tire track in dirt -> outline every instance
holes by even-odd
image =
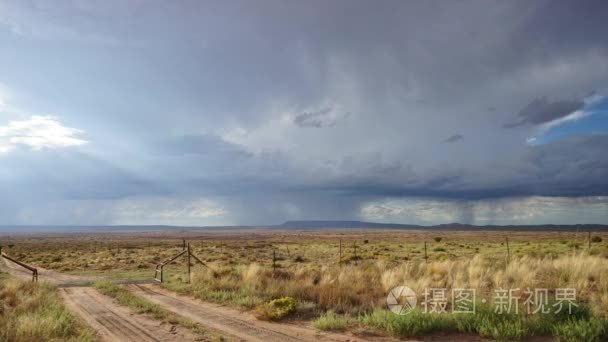
[[[167,324],[161,324],[157,321],[140,315],[134,314],[127,308],[115,303],[107,297],[102,295],[94,289],[89,287],[59,288],[61,295],[68,308],[73,312],[77,314],[98,333],[101,338],[106,341],[134,341],[153,342],[176,341],[193,341],[198,338],[192,333],[183,329]]]
[[[37,267],[39,274],[39,281],[47,281],[58,286],[60,295],[69,310],[81,318],[97,332],[103,341],[141,341],[148,342],[161,341],[193,341],[201,338],[188,331],[168,324],[163,324],[159,321],[135,314],[129,309],[116,303],[109,297],[102,295],[91,287],[77,287],[84,285],[89,285],[102,278],[98,277],[69,275]],[[20,279],[31,281],[31,272],[2,258],[0,259],[0,269]]]
[[[168,310],[200,323],[211,330],[219,332],[225,336],[236,338],[237,340],[266,342],[285,341],[365,341],[364,339],[348,335],[320,333],[313,329],[286,323],[274,323],[259,321],[249,314],[230,308],[214,304],[199,301],[167,291],[155,285],[127,285],[127,288],[135,294],[158,304]]]

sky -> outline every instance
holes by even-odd
[[[193,1],[120,0],[96,1],[0,0],[0,225],[79,225],[160,224],[196,226],[277,224],[287,220],[358,220],[429,225],[456,222],[482,225],[608,223],[608,26],[606,1],[398,1],[322,0],[300,1],[267,0]]]

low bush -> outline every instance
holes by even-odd
[[[275,299],[263,304],[258,306],[254,311],[255,317],[261,320],[276,321],[282,319],[292,313],[296,312],[296,300],[291,297],[282,297],[284,298]]]

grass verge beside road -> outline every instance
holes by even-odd
[[[347,315],[338,315],[332,312],[322,315],[313,323],[317,329],[327,331],[352,329],[356,327],[381,331],[391,336],[402,338],[420,336],[437,332],[471,333],[501,341],[519,341],[535,336],[553,336],[557,341],[578,342],[582,341],[593,342],[599,342],[608,340],[608,319],[594,317],[588,309],[584,307],[578,309],[569,314],[565,312],[561,314],[543,314],[528,316],[521,314],[497,314],[492,306],[487,304],[479,304],[475,314],[426,313],[419,310],[415,310],[404,315],[398,315],[386,310],[378,309],[371,313],[354,317]]]
[[[96,336],[88,327],[69,312],[64,306],[55,286],[45,282],[34,283],[11,278],[3,274],[0,278],[0,341],[96,341]]]
[[[136,296],[126,289],[119,285],[107,282],[99,282],[95,284],[95,288],[103,294],[117,300],[121,304],[130,308],[139,314],[146,314],[153,318],[166,323],[177,325],[190,330],[196,334],[201,335],[205,335],[206,331],[201,325],[167,310],[163,308],[159,305],[151,302],[146,299]]]

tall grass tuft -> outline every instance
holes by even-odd
[[[96,340],[94,333],[67,310],[63,305],[55,286],[45,282],[35,283],[22,281],[14,279],[0,279],[0,341],[46,341],[50,340],[73,341],[92,341]]]

